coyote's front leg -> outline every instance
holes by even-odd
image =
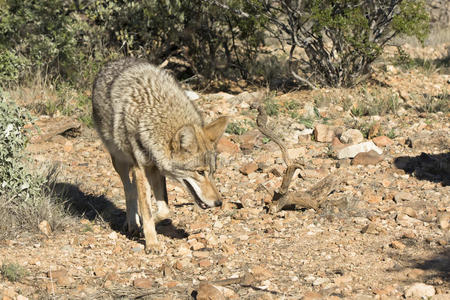
[[[160,253],[162,249],[161,245],[157,242],[157,234],[155,226],[155,223],[149,203],[151,203],[151,193],[150,186],[146,177],[145,172],[142,168],[136,167],[135,169],[138,194],[138,204],[140,215],[142,219],[142,224],[145,241],[145,249],[146,253]]]

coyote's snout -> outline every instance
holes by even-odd
[[[146,62],[133,59],[125,59],[109,63],[98,74],[93,86],[93,119],[96,128],[111,156],[113,164],[123,183],[126,199],[128,232],[133,234],[137,232],[142,223],[147,251],[156,251],[160,248],[156,236],[155,223],[169,217],[169,213],[166,186],[166,176],[174,179],[183,184],[193,197],[198,206],[204,209],[221,205],[222,201],[214,182],[214,174],[216,170],[216,156],[215,147],[226,127],[228,118],[221,117],[205,126],[200,114],[173,78],[166,72]]]

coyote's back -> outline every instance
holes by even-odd
[[[109,150],[113,152],[119,151],[129,155],[131,160],[142,159],[145,163],[152,159],[155,164],[168,155],[167,150],[171,139],[178,129],[189,124],[203,126],[203,121],[199,113],[193,104],[186,96],[176,81],[165,71],[144,61],[133,59],[125,59],[112,62],[103,68],[95,80],[93,91],[93,119],[100,136]],[[131,157],[135,155],[140,157]]]
[[[184,185],[201,208],[221,206],[220,196],[215,186],[213,174],[216,168],[215,155],[215,147],[227,124],[227,118],[223,116],[205,126],[200,114],[173,77],[163,70],[144,61],[132,59],[125,59],[109,63],[97,75],[92,91],[93,120],[98,133],[111,155],[112,162],[122,181],[124,187],[127,207],[127,228],[130,233],[135,233],[142,223],[147,250],[158,250],[158,246],[154,223],[169,217],[169,213],[166,186],[166,176],[170,176]],[[155,215],[152,211],[151,206],[156,204]],[[133,171],[131,180],[129,171]],[[152,195],[148,194],[151,189]]]

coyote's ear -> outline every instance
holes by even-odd
[[[182,152],[180,151],[191,153],[196,153],[198,149],[198,144],[194,129],[192,126],[185,126],[181,128],[180,128],[175,135],[172,140],[171,145],[173,152]]]
[[[220,138],[224,132],[227,126],[229,117],[223,116],[217,119],[204,127],[204,132],[206,136],[211,142],[215,144]]]

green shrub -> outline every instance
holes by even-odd
[[[0,238],[16,235],[22,230],[36,231],[40,222],[46,219],[54,229],[64,221],[64,211],[61,204],[56,204],[49,188],[51,184],[51,177],[46,175],[41,169],[39,176],[30,167],[31,163],[24,151],[28,140],[25,133],[24,125],[30,121],[30,117],[26,111],[7,100],[5,96],[0,94],[0,206]],[[50,172],[49,175],[54,173]]]
[[[422,43],[429,30],[429,16],[425,8],[425,0],[412,0],[394,1],[382,0],[370,1],[348,0],[315,0],[299,1],[277,0],[275,1],[249,1],[257,11],[268,19],[267,30],[284,45],[290,47],[290,70],[297,80],[312,87],[318,86],[349,87],[367,79],[370,75],[370,67],[374,60],[381,55],[383,47],[394,37],[398,35],[416,36]],[[304,49],[306,57],[302,56],[296,58],[294,49],[298,47]]]
[[[25,276],[27,275],[27,271],[20,265],[16,263],[4,262],[3,262],[0,268],[0,273],[1,273],[3,277],[7,278],[10,282],[14,282],[19,281]]]

